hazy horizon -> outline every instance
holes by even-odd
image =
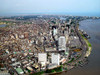
[[[85,16],[96,17],[100,17],[100,13],[73,13],[69,12],[71,13],[65,12],[58,13],[57,11],[57,13],[55,12],[47,13],[49,12],[41,12],[43,13],[38,12],[36,13],[10,13],[4,14],[0,14],[1,18],[3,16],[20,16],[27,15],[25,16],[30,15],[62,15],[75,16]]]
[[[100,17],[100,0],[58,0],[60,1],[56,0],[0,0],[0,16],[12,16],[21,15],[28,14],[26,15],[35,14],[53,14],[66,15],[81,16],[96,16]]]

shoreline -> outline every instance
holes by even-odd
[[[86,43],[88,47],[88,51],[87,49],[85,57],[89,57],[90,53],[91,55],[92,48],[91,43],[82,35],[81,35],[84,40]]]

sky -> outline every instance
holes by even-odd
[[[100,0],[0,0],[0,13],[1,17],[3,15],[20,14],[30,14],[34,13],[32,14],[36,13],[35,14],[39,13],[48,14],[50,13],[55,14],[60,13],[67,14],[67,13],[71,15],[71,14],[75,14],[76,12],[77,16],[79,14],[85,14],[83,15],[88,14],[88,15],[92,14],[99,15],[100,17]]]

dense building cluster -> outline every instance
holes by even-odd
[[[78,35],[75,29],[75,25],[77,22],[73,21],[77,18],[73,17],[71,18],[67,16],[68,17],[62,16],[48,16],[44,15],[46,16],[38,16],[32,17],[27,19],[27,17],[14,17],[6,19],[4,18],[0,20],[3,21],[12,22],[13,25],[9,25],[8,27],[0,29],[0,65],[1,65],[4,67],[0,69],[3,69],[8,70],[11,75],[13,74],[15,75],[20,74],[24,75],[37,72],[44,70],[51,69],[58,67],[63,64],[68,62],[69,61],[73,60],[71,59],[75,59],[78,57],[82,54],[81,48],[82,44]],[[75,49],[79,49],[79,51],[75,51]],[[78,21],[80,18],[79,16],[79,18]]]

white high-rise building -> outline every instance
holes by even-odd
[[[59,65],[60,63],[60,54],[56,53],[58,54],[54,53],[52,53],[51,58],[52,64],[55,64]]]
[[[58,40],[58,47],[59,51],[66,50],[66,40],[65,36],[60,36]]]
[[[47,53],[38,53],[38,62],[45,62],[46,64],[47,60]]]
[[[55,36],[56,35],[58,30],[54,28],[53,31],[53,35]]]

